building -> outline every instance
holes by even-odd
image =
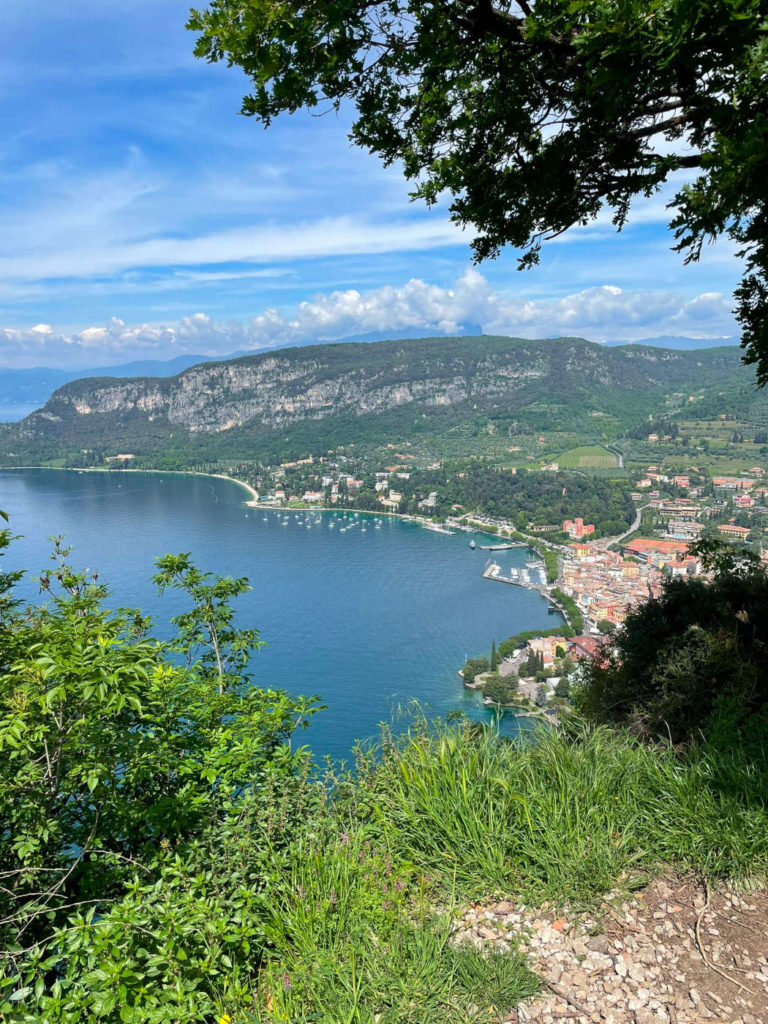
[[[587,635],[573,637],[568,640],[568,654],[576,660],[586,660],[592,662],[596,661],[600,657],[602,650],[602,642],[594,637]]]
[[[569,537],[579,540],[594,533],[595,529],[594,524],[584,524],[582,517],[571,520],[565,520],[562,525],[562,529]]]
[[[755,505],[755,500],[752,496],[743,494],[737,494],[733,496],[733,502],[736,507],[741,508],[753,508]]]
[[[699,538],[704,528],[702,523],[679,520],[672,520],[667,525],[667,531],[665,536],[670,539],[694,541]]]
[[[717,527],[718,531],[728,538],[739,540],[746,540],[750,532],[748,528],[742,527],[732,524],[724,524]]]
[[[689,573],[689,569],[688,562],[683,560],[666,562],[663,567],[662,571],[665,576],[676,578],[681,577],[686,577]]]
[[[528,646],[534,653],[542,655],[544,666],[546,668],[552,666],[557,656],[557,647],[561,648],[563,652],[567,652],[567,639],[564,637],[539,637],[529,641]]]
[[[630,553],[647,560],[654,555],[661,556],[666,560],[675,560],[676,556],[686,554],[688,547],[686,543],[675,541],[651,538],[631,540],[625,548]]]

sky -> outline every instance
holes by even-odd
[[[185,29],[187,3],[168,0],[1,0],[0,22],[0,366],[97,367],[140,358],[168,359],[184,353],[214,355],[376,334],[449,333],[479,324],[484,332],[525,337],[579,335],[596,341],[631,340],[661,335],[734,336],[731,294],[741,270],[728,242],[709,247],[698,265],[686,267],[671,247],[666,204],[673,189],[638,203],[628,227],[617,235],[606,216],[545,246],[540,267],[519,273],[514,250],[475,267],[469,248],[470,237],[450,222],[446,203],[430,209],[411,201],[402,174],[348,143],[351,109],[318,117],[303,113],[281,118],[268,130],[238,113],[248,83],[240,71],[193,58],[194,35]]]

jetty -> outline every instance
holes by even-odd
[[[455,531],[438,524],[429,522],[422,522],[421,524],[424,529],[430,530],[430,531],[447,535],[453,535]]]
[[[527,548],[528,544],[524,542],[514,541],[495,545],[480,545],[478,549],[485,551],[495,551],[508,550],[516,548]]]
[[[482,574],[483,578],[507,584],[519,586],[526,589],[538,591],[543,596],[549,600],[552,600],[549,593],[549,589],[547,585],[543,583],[539,584],[520,576],[515,577],[502,575],[501,567],[496,563],[491,561],[486,566]]]

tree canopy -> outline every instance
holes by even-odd
[[[449,194],[453,219],[477,232],[472,243],[477,260],[495,256],[507,243],[522,249],[521,267],[536,263],[542,243],[608,209],[620,229],[636,197],[649,197],[668,179],[678,186],[670,214],[677,247],[687,261],[698,260],[704,243],[722,234],[730,238],[745,259],[745,273],[736,295],[746,362],[755,364],[760,384],[768,382],[768,209],[766,189],[768,106],[766,86],[767,24],[762,0],[401,0],[211,0],[206,9],[193,12],[188,26],[199,34],[196,55],[241,67],[254,83],[241,108],[267,125],[283,111],[336,109],[346,100],[356,107],[351,139],[389,163],[399,162],[414,185],[413,194],[431,204]]]
[[[598,722],[629,725],[640,734],[684,743],[705,736],[731,746],[748,742],[763,747],[768,711],[768,621],[764,612],[768,596],[768,574],[758,556],[746,550],[703,539],[694,548],[712,577],[676,578],[665,581],[662,593],[631,610],[623,626],[603,648],[603,657],[586,669],[586,678],[577,693],[577,706],[588,717]]]

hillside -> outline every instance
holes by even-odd
[[[463,337],[301,347],[197,365],[171,377],[93,378],[74,381],[59,388],[41,409],[0,431],[0,457],[7,463],[26,453],[61,453],[82,448],[116,448],[146,455],[181,446],[196,455],[232,457],[297,450],[324,450],[338,443],[396,440],[465,423],[492,420],[502,434],[557,430],[596,436],[599,430],[613,433],[649,414],[687,405],[691,399],[712,401],[724,392],[747,399],[754,387],[752,373],[740,364],[738,350],[729,347],[689,352],[637,346],[610,349],[576,338],[536,341],[498,337]]]

